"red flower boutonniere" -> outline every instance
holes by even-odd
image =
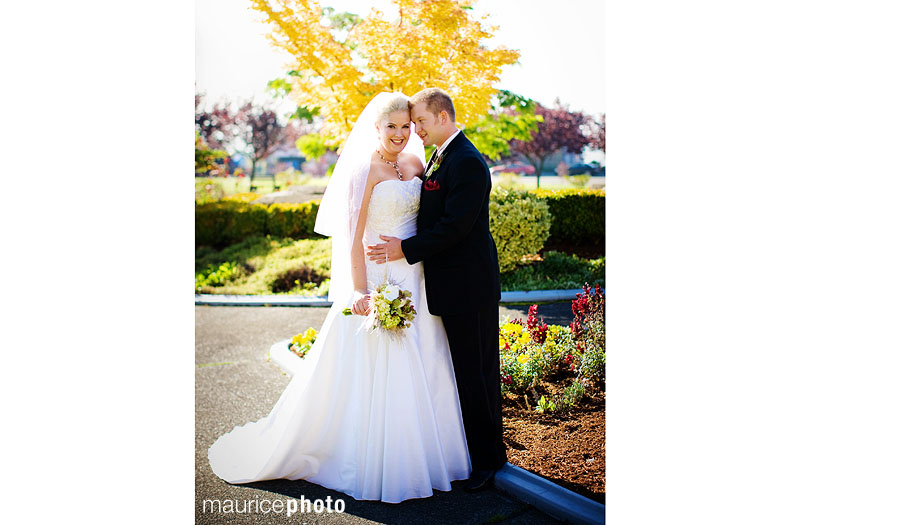
[[[440,189],[440,187],[439,183],[435,180],[426,180],[424,184],[424,189],[427,191],[435,191]]]

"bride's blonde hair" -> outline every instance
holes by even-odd
[[[402,94],[398,94],[387,101],[381,108],[379,112],[377,121],[380,122],[384,121],[390,114],[396,111],[402,111],[409,112],[410,108],[409,103],[409,98]]]

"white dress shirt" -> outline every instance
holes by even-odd
[[[456,129],[456,131],[440,146],[438,150],[437,155],[442,155],[444,151],[452,140],[459,134],[461,130],[460,129]]]

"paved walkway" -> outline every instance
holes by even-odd
[[[432,497],[395,504],[356,501],[344,494],[303,481],[278,480],[241,485],[230,485],[216,477],[210,469],[206,455],[208,448],[218,436],[238,426],[267,415],[290,379],[273,363],[266,361],[266,352],[274,342],[291,337],[311,326],[319,329],[327,313],[327,308],[195,306],[195,426],[195,509],[197,523],[334,523],[446,523],[471,524],[478,523],[533,524],[556,523],[553,519],[534,508],[494,489],[470,495],[461,489],[462,482],[455,482],[451,493],[437,492]],[[248,500],[269,501],[262,509],[269,510],[273,501],[281,500],[285,506],[302,497],[308,500],[342,499],[346,505],[344,513],[296,513],[288,518],[287,511],[230,513],[203,507],[204,500],[215,500],[226,505],[227,500],[236,501],[240,511]],[[567,325],[571,319],[570,301],[539,306],[539,313],[549,323]],[[503,306],[499,315],[527,316],[527,306]]]

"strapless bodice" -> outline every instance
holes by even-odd
[[[369,203],[364,239],[366,244],[377,244],[382,242],[377,236],[382,235],[397,237],[403,239],[413,236],[416,232],[416,221],[419,208],[421,185],[421,179],[415,178],[408,181],[397,180],[388,180],[380,182],[373,188]]]

